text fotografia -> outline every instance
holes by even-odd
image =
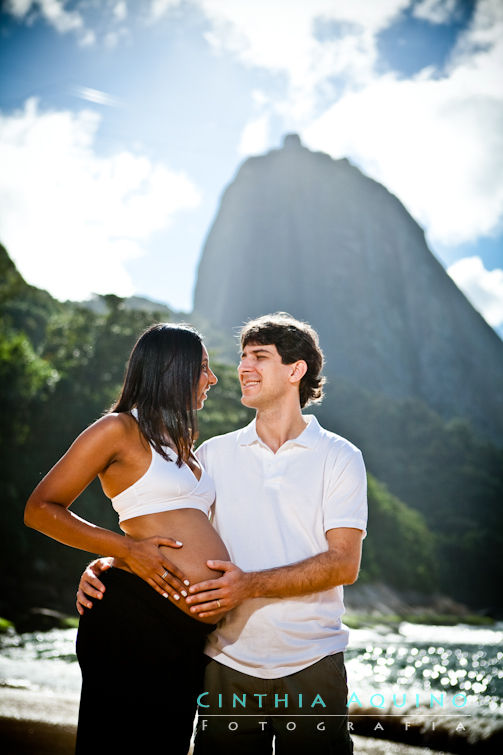
[[[329,723],[324,720],[319,720],[318,716],[310,725],[312,732],[324,732],[330,729]],[[384,733],[386,729],[386,719],[374,721],[373,731],[377,733]],[[281,723],[285,730],[291,732],[295,732],[299,724],[298,721],[289,720]],[[467,732],[467,723],[466,718],[462,721],[458,721],[456,725],[455,730],[458,734]],[[199,725],[204,732],[211,727],[213,722],[201,716],[200,713]],[[230,720],[227,724],[227,731],[232,732],[239,731],[240,723],[235,720]],[[401,724],[404,731],[407,732],[418,726],[418,722],[412,722],[405,720]],[[270,720],[260,720],[261,716],[259,714],[256,724],[263,732],[270,724]],[[347,721],[346,725],[349,733],[357,733],[357,728],[353,721]],[[430,731],[435,731],[437,723],[435,719],[431,719],[428,723]],[[420,724],[423,733],[425,729],[424,724]],[[246,724],[245,729],[250,730],[249,724]],[[219,718],[222,716],[216,713],[215,718]],[[365,733],[368,733],[368,727],[365,727]],[[305,730],[306,723],[301,726]],[[396,731],[396,726],[392,728]]]
[[[285,711],[291,714],[297,711],[311,710],[315,712],[320,712],[328,708],[320,693],[308,698],[302,694],[294,695],[282,695],[265,693],[241,694],[235,694],[224,699],[224,695],[220,693],[211,697],[209,692],[203,692],[196,698],[201,714],[209,715],[208,710],[247,710],[252,714],[255,710],[274,711]],[[452,711],[466,707],[467,698],[465,693],[457,693],[450,700],[445,693],[430,693],[429,699],[423,694],[415,693],[411,694],[403,693],[388,696],[381,693],[375,693],[366,698],[359,696],[356,692],[352,692],[347,701],[347,708],[351,706],[376,708],[381,710],[394,708],[399,709],[414,707],[444,708],[451,707]]]

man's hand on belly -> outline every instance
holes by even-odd
[[[329,529],[326,534],[328,546],[328,550],[294,563],[259,571],[244,572],[230,561],[207,561],[209,567],[223,572],[223,577],[194,584],[189,590],[189,596],[186,600],[191,612],[206,617],[212,617],[220,610],[229,611],[248,598],[286,598],[306,595],[326,590],[339,585],[353,584],[357,577],[361,556],[362,530],[355,528],[340,528]]]
[[[81,576],[76,597],[76,606],[79,614],[83,616],[85,608],[92,608],[92,603],[90,597],[102,599],[105,589],[105,585],[99,580],[98,576],[113,565],[114,558],[101,558],[95,560],[89,564]]]
[[[230,561],[208,560],[207,564],[209,568],[223,572],[222,576],[212,580],[208,580],[192,585],[189,589],[189,595],[186,599],[186,603],[190,606],[190,612],[201,617],[212,617],[225,611],[227,612],[234,608],[248,598],[253,597],[253,587],[254,573],[243,571]]]

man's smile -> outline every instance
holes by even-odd
[[[252,386],[257,385],[261,382],[260,381],[256,379],[243,379],[242,382],[242,386],[243,388],[247,388]]]

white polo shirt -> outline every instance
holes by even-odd
[[[294,563],[328,550],[326,531],[332,528],[345,527],[366,530],[367,513],[366,474],[361,452],[347,440],[322,428],[314,416],[307,415],[308,425],[298,437],[283,444],[276,454],[257,436],[255,420],[243,429],[210,439],[199,448],[197,455],[215,483],[217,494],[213,523],[228,548],[231,560],[245,571],[256,571]],[[206,653],[219,662],[249,675],[268,679],[292,674],[331,654],[345,650],[348,632],[340,626],[344,610],[342,585],[328,590],[294,598],[260,598],[247,600],[228,614],[209,637]]]

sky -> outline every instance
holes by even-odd
[[[246,157],[280,147],[285,133],[298,132],[305,147],[349,160],[396,195],[425,231],[429,247],[487,322],[503,337],[503,2],[496,0],[113,0],[3,0],[0,6],[0,239],[26,280],[62,299],[84,300],[94,293],[139,294],[189,313],[201,250],[225,189]]]

